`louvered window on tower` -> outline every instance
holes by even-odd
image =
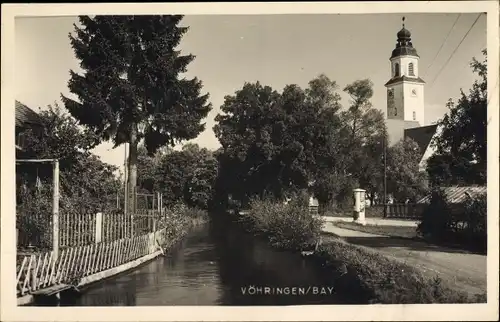
[[[415,76],[414,71],[414,67],[413,63],[409,63],[409,67],[408,68],[409,72],[409,76]]]
[[[400,74],[400,68],[398,63],[396,63],[395,66],[395,76],[399,76]]]

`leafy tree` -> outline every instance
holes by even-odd
[[[382,112],[373,108],[371,101],[373,94],[373,83],[368,79],[362,79],[354,82],[345,87],[344,91],[349,94],[351,98],[349,108],[342,113],[343,132],[339,136],[343,143],[341,155],[344,155],[344,162],[341,168],[344,174],[348,174],[352,176],[352,180],[348,181],[349,186],[356,183],[365,188],[372,202],[376,193],[380,193],[383,188],[383,154],[384,144],[387,144],[385,125],[384,118]],[[347,196],[348,200],[351,196]]]
[[[160,183],[157,174],[162,158],[167,154],[172,153],[172,149],[169,147],[164,147],[156,151],[155,155],[150,155],[145,147],[142,143],[138,148],[138,179],[137,183],[138,189],[146,193],[154,193],[160,191]]]
[[[322,74],[309,83],[309,87],[305,91],[296,85],[287,85],[281,94],[267,86],[263,86],[258,82],[254,84],[247,83],[232,96],[227,96],[221,109],[224,114],[219,114],[216,118],[217,123],[214,130],[222,146],[223,151],[219,156],[220,170],[218,186],[224,189],[236,199],[245,203],[255,196],[262,198],[266,193],[280,199],[286,195],[308,187],[319,173],[335,160],[330,143],[333,136],[332,128],[338,123],[339,96],[335,92],[337,85]]]
[[[218,174],[218,164],[216,158],[211,154],[204,154],[201,159],[197,162],[197,166],[187,180],[184,197],[187,204],[200,209],[206,209],[211,208],[214,197],[215,182]]]
[[[152,173],[152,175],[145,175],[145,177],[151,178],[152,185],[164,194],[164,204],[171,205],[182,202],[190,206],[207,209],[211,204],[218,168],[218,164],[216,159],[212,152],[195,144],[190,143],[183,146],[182,151],[171,151],[167,153],[156,155],[154,163],[144,164],[144,170],[139,169],[145,173]]]
[[[440,133],[433,143],[436,149],[436,153],[428,159],[427,170],[430,178],[431,184],[438,185],[461,184],[486,184],[486,171],[487,149],[486,144],[487,122],[487,51],[483,50],[484,62],[479,62],[475,57],[471,63],[472,70],[480,77],[474,83],[468,94],[461,91],[461,96],[457,103],[450,99],[447,105],[450,110],[439,123]]]
[[[194,138],[205,129],[202,121],[211,109],[211,105],[207,103],[208,95],[200,95],[202,84],[197,78],[189,79],[179,76],[186,72],[187,65],[194,59],[194,55],[182,55],[176,48],[189,28],[179,26],[182,16],[178,15],[149,16],[79,16],[80,26],[75,26],[75,35],[70,35],[71,44],[84,72],[82,75],[70,70],[69,90],[79,98],[75,100],[62,96],[65,106],[80,123],[95,134],[99,142],[110,140],[117,146],[129,142],[129,188],[132,192],[137,184],[137,151],[139,142],[143,141],[148,152],[152,155],[159,147],[167,145],[173,146],[177,142]],[[130,209],[134,208],[132,203]]]
[[[401,140],[389,149],[387,153],[387,185],[388,193],[391,193],[398,201],[403,202],[407,199],[414,201],[420,197],[422,197],[426,190],[425,179],[425,175],[419,171],[420,154],[418,144],[408,137],[407,139]]]

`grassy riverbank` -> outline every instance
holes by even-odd
[[[352,222],[346,222],[340,221],[333,224],[341,228],[353,230],[362,232],[399,238],[405,238],[412,239],[417,238],[417,234],[416,227],[400,226],[394,226],[372,225],[362,225]]]
[[[455,249],[459,249],[467,252],[486,255],[486,249],[479,247],[475,247],[474,243],[471,245],[464,243],[455,243],[448,241],[437,240],[429,236],[425,238],[418,234],[416,227],[395,226],[373,225],[362,225],[352,222],[347,222],[339,221],[333,223],[335,226],[346,229],[378,235],[388,236],[392,238],[416,240],[432,245],[436,245]]]
[[[464,292],[457,291],[438,278],[425,275],[417,269],[389,258],[377,252],[347,243],[336,237],[322,235],[323,243],[310,259],[331,270],[337,292],[353,298],[359,299],[360,303],[404,304],[413,303],[457,303],[486,302],[486,295],[470,296]],[[270,201],[255,201],[248,212],[241,215],[242,219],[249,228],[256,234],[265,236],[271,246],[292,250],[298,250],[310,247],[311,242],[321,235],[321,221],[307,214],[308,207],[297,203],[288,205],[277,204]]]

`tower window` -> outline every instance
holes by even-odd
[[[398,63],[396,63],[395,66],[395,76],[398,76],[396,77],[400,76],[400,67]]]
[[[417,112],[413,111],[413,119],[415,122],[416,118],[416,113]]]
[[[409,76],[415,76],[414,71],[414,67],[413,63],[409,63],[408,69],[409,73]]]

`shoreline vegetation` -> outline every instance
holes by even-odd
[[[425,276],[421,271],[371,250],[348,243],[339,238],[321,232],[322,220],[309,214],[307,204],[304,200],[298,200],[286,205],[270,200],[255,200],[250,203],[249,210],[236,215],[241,225],[256,236],[265,238],[271,247],[296,252],[310,248],[320,237],[322,241],[318,248],[308,259],[314,261],[326,269],[331,269],[332,276],[336,279],[335,286],[339,292],[369,304],[417,304],[440,303],[481,303],[486,302],[486,294],[472,295],[456,290],[438,277]]]

